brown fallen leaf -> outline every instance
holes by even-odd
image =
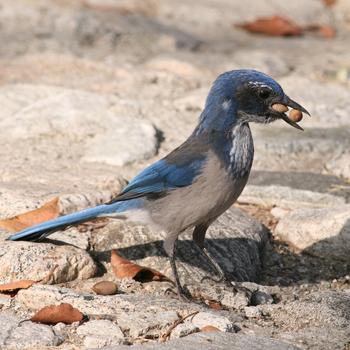
[[[141,266],[130,261],[122,257],[114,250],[112,250],[111,255],[111,263],[114,274],[119,278],[131,278],[135,280],[140,282],[161,281],[167,281],[172,282],[171,280],[158,271],[153,269]]]
[[[223,307],[220,302],[217,301],[209,300],[208,303],[209,308],[216,310],[223,310]]]
[[[71,304],[66,303],[62,303],[59,305],[52,305],[45,307],[40,310],[30,319],[31,321],[46,324],[56,324],[62,322],[66,324],[70,324],[74,322],[79,322],[83,320],[83,315],[78,309],[74,308]]]
[[[323,0],[324,5],[330,7],[336,4],[337,0]]]
[[[211,325],[207,325],[201,328],[201,332],[221,332],[219,331],[221,330],[216,327]]]
[[[11,232],[16,232],[31,226],[37,224],[56,218],[59,214],[59,199],[60,198],[56,197],[50,201],[39,208],[4,220],[0,220],[0,227],[5,229]]]
[[[16,295],[19,290],[22,289],[26,289],[30,287],[35,283],[38,281],[28,280],[17,280],[19,281],[15,281],[5,284],[1,284],[0,287],[0,293],[12,294],[10,295],[12,296]]]
[[[303,28],[298,25],[293,21],[289,19],[279,16],[274,16],[270,17],[260,18],[254,21],[234,25],[237,27],[244,29],[249,32],[254,33],[258,33],[273,36],[300,36],[303,32]]]
[[[315,33],[322,37],[327,39],[331,39],[335,37],[336,35],[336,31],[333,27],[326,25],[313,24],[305,27],[304,30],[306,31]]]

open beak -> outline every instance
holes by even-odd
[[[300,126],[294,121],[289,118],[284,112],[286,112],[288,109],[287,107],[297,110],[310,116],[310,114],[306,109],[296,102],[294,101],[286,95],[285,95],[283,99],[284,100],[280,102],[280,104],[286,106],[286,110],[283,112],[281,112],[279,113],[279,117],[285,121],[285,122],[294,127],[300,130],[302,130],[304,129]]]

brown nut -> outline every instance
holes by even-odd
[[[302,112],[298,110],[294,109],[292,109],[289,113],[289,119],[295,122],[298,122],[302,120],[303,116]]]
[[[113,282],[109,281],[103,281],[96,283],[92,288],[92,289],[96,294],[101,295],[113,295],[117,293],[118,289],[117,285]]]
[[[273,107],[271,108],[278,112],[283,113],[288,111],[288,107],[285,105],[277,103],[274,104],[270,107]]]

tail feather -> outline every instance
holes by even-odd
[[[74,225],[88,221],[99,217],[108,216],[112,216],[112,213],[118,212],[118,203],[115,203],[115,205],[101,205],[96,207],[90,208],[74,213],[59,217],[55,219],[30,227],[12,235],[7,238],[7,240],[15,241],[19,240],[32,241],[37,241],[49,235],[54,232],[68,227]]]

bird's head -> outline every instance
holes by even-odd
[[[281,119],[296,128],[303,130],[297,123],[289,118],[285,113],[289,107],[308,114],[305,108],[304,108],[286,95],[280,85],[274,80],[266,74],[253,70],[234,70],[221,74],[215,81],[207,99],[205,111],[203,113],[201,119],[202,124],[214,125],[214,127],[224,129],[235,123],[255,122],[260,123],[269,123],[278,119]]]

